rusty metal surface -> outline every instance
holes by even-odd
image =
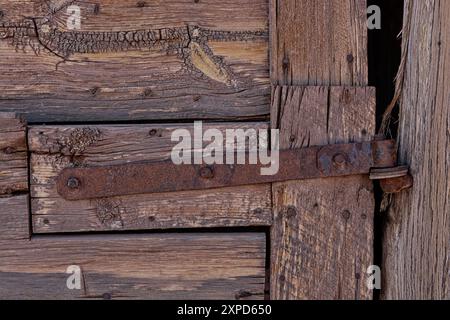
[[[261,176],[261,168],[268,166],[260,165],[175,165],[171,161],[152,163],[140,163],[98,167],[68,168],[63,170],[57,180],[57,190],[62,197],[68,200],[78,200],[138,194],[196,190],[297,180],[344,176],[362,174],[369,174],[372,168],[381,168],[392,167],[396,165],[396,150],[395,143],[390,140],[359,143],[332,145],[284,151],[280,151],[280,166],[277,175]]]
[[[390,194],[399,193],[405,190],[407,190],[413,187],[414,182],[413,177],[409,174],[406,175],[401,177],[380,180],[380,186],[384,193]]]

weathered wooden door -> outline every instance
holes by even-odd
[[[76,201],[65,200],[57,191],[57,176],[66,168],[95,167],[169,159],[174,144],[170,136],[175,129],[192,130],[193,120],[204,121],[204,129],[279,129],[281,149],[299,148],[372,140],[375,134],[375,91],[367,85],[366,0],[274,0],[56,1],[2,1],[0,5],[0,111],[4,111],[0,119],[0,298],[115,298],[264,299],[371,299],[372,293],[365,284],[367,268],[373,264],[373,226],[374,200],[373,185],[367,175],[242,186],[196,191],[127,195]],[[67,279],[75,269],[80,271],[83,286],[74,289],[67,286]],[[13,113],[21,115],[28,123],[21,122]]]

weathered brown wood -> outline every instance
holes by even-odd
[[[234,234],[180,234],[108,236],[40,237],[34,238],[30,241],[0,242],[0,282],[0,298],[7,299],[230,299],[248,298],[257,299],[264,299],[265,270],[265,235],[261,233]],[[70,265],[78,265],[82,272],[81,290],[69,290],[65,284],[70,274],[65,273]]]
[[[175,129],[186,128],[192,133],[192,125],[117,125],[115,126],[55,126],[49,127],[39,126],[31,127],[29,134],[29,142],[31,154],[31,186],[33,231],[39,233],[122,230],[242,226],[268,226],[272,223],[271,204],[271,189],[269,185],[238,187],[214,190],[159,194],[148,194],[87,201],[67,201],[61,198],[56,190],[56,178],[63,168],[72,166],[120,164],[130,162],[168,160],[175,142],[171,142],[171,134]],[[204,125],[205,130],[213,126],[223,131],[227,129],[263,129],[269,126],[265,123]]]
[[[24,122],[13,113],[4,113],[0,112],[0,240],[7,240],[28,239],[30,235],[29,220],[29,212],[28,208],[29,200],[28,195],[17,195],[17,193],[22,193],[28,191],[28,179],[27,148],[25,126]]]
[[[70,121],[74,122],[156,119],[225,119],[264,118],[269,114],[270,92],[268,57],[268,0],[214,0],[210,1],[174,0],[152,2],[100,0],[95,3],[83,1],[20,1],[0,0],[0,8],[3,13],[0,22],[0,110],[22,113],[32,122]],[[73,31],[67,28],[67,4],[78,5],[81,10],[81,29]]]
[[[274,85],[271,111],[272,127],[280,129],[280,148],[293,148],[370,139],[375,133],[375,103],[374,90],[369,88],[329,88],[323,87],[305,88],[297,86],[367,86],[367,53],[366,0],[360,0],[270,0],[271,32],[271,81]],[[271,238],[271,298],[276,299],[367,299],[373,296],[365,285],[365,271],[373,260],[373,224],[374,202],[372,187],[368,177],[350,177],[345,179],[331,179],[277,184],[273,186],[274,220]]]
[[[9,194],[28,190],[28,174],[27,151],[25,126],[21,119],[17,118],[14,113],[0,113],[0,195]]]
[[[332,85],[336,86],[345,85],[366,86],[368,81],[367,54],[366,0],[270,0],[271,38],[271,83],[282,85]]]
[[[29,202],[29,195],[21,195],[19,196],[10,196],[0,197],[0,240],[12,240],[29,239],[30,235],[29,218],[29,210],[28,206]],[[4,246],[0,248],[3,250]]]
[[[385,223],[382,270],[384,277],[382,292],[382,299],[450,299],[450,273],[449,269],[450,243],[450,134],[450,88],[449,84],[450,68],[450,2],[443,0],[418,1],[406,0],[405,5],[404,39],[405,73],[399,78],[404,80],[402,85],[399,139],[399,160],[410,166],[414,179],[414,188],[407,192],[394,196]]]
[[[365,272],[373,260],[373,220],[374,206],[373,185],[367,176],[353,176],[344,178],[316,180],[273,184],[273,198],[274,222],[272,230],[272,279],[271,294],[273,299],[371,299],[371,293],[365,285]],[[274,116],[273,128],[281,128],[280,148],[298,148],[335,143],[370,140],[375,132],[375,92],[373,88],[305,87],[276,87],[274,91],[274,111],[278,111]]]

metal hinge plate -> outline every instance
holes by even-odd
[[[284,181],[346,176],[353,175],[370,174],[373,169],[392,168],[396,166],[396,151],[395,142],[390,140],[346,144],[340,144],[281,151],[279,159],[279,172],[274,175],[261,175],[261,168],[266,166],[260,165],[176,165],[171,161],[147,163],[134,163],[111,166],[71,168],[64,169],[57,179],[57,190],[62,197],[68,200],[79,200],[139,194],[184,191],[280,182]]]

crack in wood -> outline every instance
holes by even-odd
[[[193,77],[206,78],[236,88],[245,84],[245,80],[239,79],[225,62],[223,57],[215,55],[208,44],[212,41],[218,42],[235,41],[268,41],[268,32],[264,30],[256,31],[217,31],[189,25],[183,27],[107,32],[66,31],[60,30],[52,21],[53,9],[48,17],[40,18],[26,18],[20,22],[10,23],[6,22],[0,25],[0,40],[10,40],[10,45],[15,46],[17,51],[25,51],[25,47],[30,47],[37,56],[43,49],[60,58],[64,62],[68,61],[79,62],[70,59],[77,54],[95,54],[144,50],[162,52],[168,55],[176,55],[183,63],[183,70]]]

